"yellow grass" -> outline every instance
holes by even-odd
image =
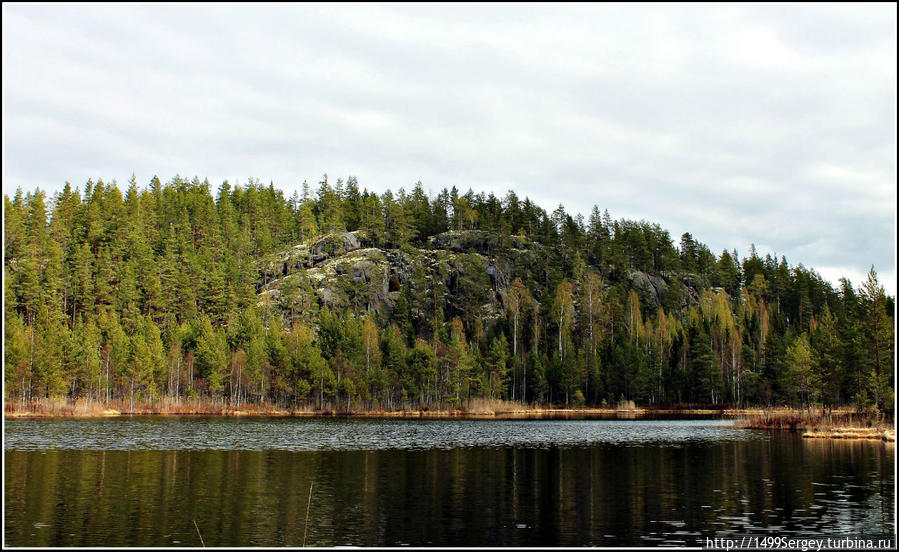
[[[802,436],[805,438],[823,438],[846,439],[872,439],[883,440],[889,442],[895,442],[895,431],[891,429],[874,428],[843,427],[839,428],[825,428],[808,430]]]
[[[180,416],[199,415],[203,416],[332,417],[444,419],[448,418],[485,419],[551,419],[616,418],[631,419],[653,414],[664,415],[704,415],[742,418],[736,426],[763,429],[806,429],[810,420],[791,409],[764,409],[760,408],[726,409],[699,409],[642,407],[629,403],[608,407],[567,407],[535,406],[497,399],[472,399],[461,407],[427,408],[401,408],[393,410],[354,408],[350,410],[329,408],[319,409],[313,404],[301,404],[286,408],[266,403],[242,403],[240,408],[217,401],[199,398],[175,400],[164,397],[150,403],[136,404],[132,413],[129,400],[116,400],[107,405],[84,399],[73,401],[62,398],[39,399],[24,406],[18,401],[4,401],[5,418],[34,417],[83,418],[141,415]],[[844,416],[852,411],[834,411],[834,417]],[[819,420],[813,425],[825,427]]]
[[[151,403],[135,404],[133,412],[129,400],[114,400],[107,404],[85,399],[69,400],[61,398],[42,398],[23,405],[18,402],[5,401],[4,412],[6,418],[36,417],[88,418],[139,415],[215,415],[228,416],[261,415],[267,416],[290,415],[291,412],[266,404],[241,405],[240,411],[219,401],[212,402],[195,399],[183,399],[179,401],[163,399]]]
[[[797,410],[788,408],[768,409],[760,414],[744,417],[735,424],[738,427],[753,429],[778,430],[787,430],[800,433],[806,438],[865,439],[877,439],[891,442],[895,442],[895,431],[892,420],[887,420],[873,413],[859,413],[849,408],[836,409],[831,412]]]

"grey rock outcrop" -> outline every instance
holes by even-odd
[[[662,303],[662,297],[667,288],[666,282],[661,278],[657,276],[651,275],[641,271],[629,271],[628,276],[632,286],[636,289],[641,290],[647,293],[650,298],[654,301],[654,305],[657,309]]]
[[[310,248],[311,259],[314,265],[336,256],[358,249],[360,246],[358,238],[354,234],[347,232],[328,234],[316,242]]]
[[[541,289],[541,282],[546,281],[545,248],[520,236],[501,236],[479,231],[447,232],[431,237],[424,248],[385,249],[359,246],[370,244],[360,232],[333,233],[308,244],[298,245],[271,256],[261,267],[260,301],[277,305],[285,300],[281,291],[290,278],[298,279],[289,292],[296,302],[296,292],[308,302],[332,309],[348,308],[375,311],[387,308],[388,316],[403,289],[409,294],[415,304],[410,304],[410,314],[421,323],[433,314],[425,306],[438,299],[447,318],[454,316],[477,317],[488,325],[504,317],[503,301],[513,279],[519,277],[528,285],[536,301],[554,290]],[[673,272],[656,275],[631,269],[627,274],[626,287],[636,290],[644,305],[654,309],[666,304],[666,309],[685,308],[698,302],[701,290],[709,287],[705,279],[697,275]]]

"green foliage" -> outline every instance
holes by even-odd
[[[329,368],[318,347],[314,342],[315,337],[312,330],[300,322],[295,322],[284,341],[284,345],[289,356],[289,363],[286,373],[289,388],[298,399],[305,400],[313,388],[317,390],[321,396],[334,394],[335,379],[333,373]]]
[[[8,400],[13,389],[18,389],[23,401],[27,396],[27,383],[31,375],[32,349],[30,345],[30,339],[33,329],[26,328],[20,316],[15,314],[6,317],[4,328],[4,345],[5,393],[4,397]]]
[[[224,377],[230,355],[224,333],[213,328],[209,318],[204,316],[198,322],[198,326],[195,330],[197,334],[196,355],[196,363],[201,377],[205,378],[208,390],[213,393],[219,393],[224,388]]]
[[[499,338],[493,337],[487,354],[486,363],[488,370],[488,377],[490,393],[491,398],[500,397],[507,384],[509,375],[508,356],[508,344],[504,334],[500,334]]]
[[[787,381],[786,388],[794,390],[803,404],[809,404],[811,399],[813,373],[815,362],[807,334],[803,333],[795,338],[787,350],[784,375]]]
[[[424,404],[426,401],[425,397],[429,395],[435,383],[434,379],[436,375],[436,359],[434,351],[427,343],[422,340],[417,340],[414,346],[408,355],[407,362],[407,370],[411,376],[411,385],[407,386],[407,392],[412,396],[418,391],[420,403]]]
[[[291,196],[253,179],[242,185],[224,182],[213,191],[210,182],[176,176],[165,184],[155,177],[142,189],[132,177],[123,194],[116,182],[88,181],[81,190],[67,184],[50,199],[41,190],[4,196],[5,398],[24,402],[52,394],[103,401],[153,400],[162,394],[177,401],[200,394],[218,399],[313,403],[322,408],[463,406],[471,399],[490,397],[541,403],[612,404],[621,399],[657,404],[854,404],[890,412],[894,398],[894,299],[886,295],[873,269],[858,290],[845,279],[836,290],[814,271],[750,249],[747,259],[724,249],[717,257],[691,234],[684,233],[677,244],[656,223],[615,219],[595,205],[586,220],[560,206],[550,213],[511,192],[504,197],[452,188],[429,197],[423,184],[380,195],[361,188],[354,177],[330,181],[325,174],[313,192],[306,184]],[[302,261],[321,240],[338,244],[314,267]],[[343,239],[359,240],[361,251],[344,251]]]

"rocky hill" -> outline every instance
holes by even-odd
[[[297,302],[316,311],[324,307],[335,312],[345,308],[358,308],[389,316],[404,288],[412,297],[426,298],[439,305],[445,317],[466,316],[478,318],[490,326],[504,316],[503,300],[513,278],[518,277],[532,285],[531,293],[540,301],[548,292],[540,283],[546,280],[545,247],[519,236],[509,236],[504,239],[493,233],[475,230],[445,232],[428,238],[426,247],[382,248],[372,246],[364,231],[332,233],[307,244],[300,244],[279,252],[263,262],[261,269],[260,304],[279,305],[286,310],[289,300],[283,296],[285,287],[298,295],[307,294]],[[656,275],[632,269],[626,272],[625,289],[635,289],[648,310],[656,310],[666,302],[670,303],[671,282],[676,280],[680,308],[698,304],[701,291],[709,287],[707,279],[694,274],[670,272]],[[410,311],[414,318],[427,319],[426,304],[413,304]],[[616,282],[606,282],[607,287]]]

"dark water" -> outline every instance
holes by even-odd
[[[703,544],[706,537],[740,534],[815,536],[894,534],[894,445],[878,442],[800,439],[794,436],[734,429],[729,421],[463,421],[142,418],[95,420],[8,420],[5,427],[5,545],[20,546],[200,546],[196,523],[207,546],[306,545],[537,546]]]

